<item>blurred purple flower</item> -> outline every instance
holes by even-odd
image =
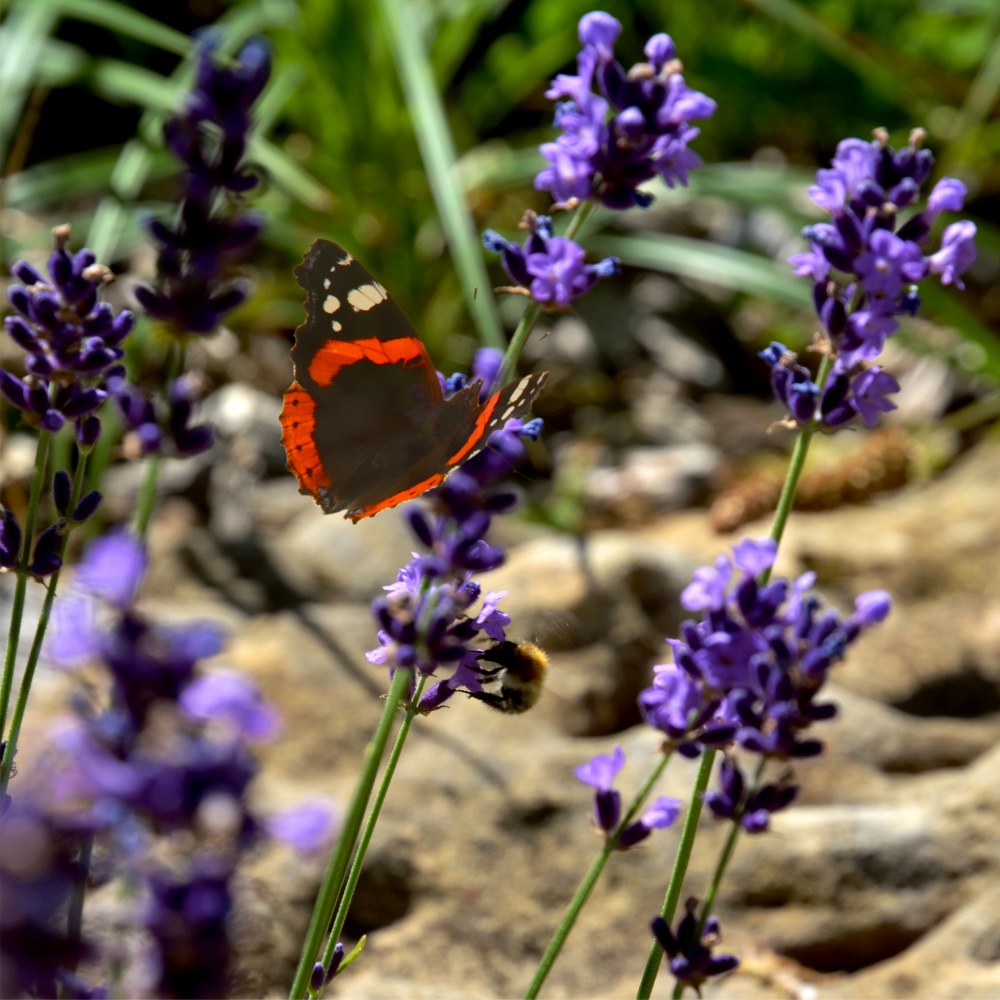
[[[280,729],[280,722],[276,710],[264,700],[255,685],[238,673],[227,671],[217,671],[197,678],[185,687],[179,697],[180,708],[188,717],[200,722],[214,721],[224,724],[238,736],[251,741],[264,741],[274,738]]]
[[[157,288],[139,287],[135,296],[148,314],[169,324],[177,334],[213,332],[223,317],[247,298],[247,288],[228,277],[231,263],[250,249],[262,228],[262,219],[235,211],[227,217],[219,208],[257,185],[257,177],[245,169],[243,162],[252,127],[252,108],[270,76],[271,52],[262,37],[248,40],[234,63],[217,64],[215,54],[220,39],[213,33],[202,37],[196,66],[195,83],[182,110],[166,120],[163,129],[166,145],[188,168],[182,178],[182,192],[176,216],[171,223],[153,219],[146,226],[158,247]]]
[[[317,801],[305,803],[268,817],[263,824],[269,835],[303,853],[314,853],[328,847],[335,833],[337,825],[336,814],[328,803]]]

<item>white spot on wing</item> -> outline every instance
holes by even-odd
[[[329,278],[325,278],[323,282],[323,286],[325,289],[329,289],[331,285],[331,281]]]
[[[376,281],[351,290],[348,294],[347,301],[355,311],[366,312],[383,302],[388,298],[387,292],[383,286]]]
[[[328,295],[324,301],[323,305],[323,309],[326,313],[331,314],[335,313],[341,306],[341,302],[336,296]]]
[[[342,324],[338,321],[334,320],[331,325],[334,332],[339,333],[343,329]]]
[[[338,261],[338,266],[347,266],[353,263],[354,259],[347,251],[344,251],[344,257]]]

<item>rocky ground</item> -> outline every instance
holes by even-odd
[[[858,506],[793,516],[778,571],[816,570],[823,593],[843,608],[864,589],[886,588],[897,602],[889,620],[865,638],[835,675],[840,717],[826,728],[827,754],[798,768],[802,800],[775,819],[771,833],[741,841],[719,902],[726,948],[744,956],[741,971],[704,991],[710,997],[1000,998],[1000,560],[1000,446],[979,444],[938,477]],[[540,637],[553,654],[549,686],[539,707],[513,718],[456,697],[449,709],[417,721],[384,809],[347,931],[369,934],[367,952],[330,992],[344,998],[510,998],[523,992],[560,915],[600,844],[592,828],[590,791],[573,778],[573,767],[620,742],[629,759],[618,785],[627,793],[641,782],[657,751],[657,735],[640,724],[634,701],[681,619],[677,597],[693,571],[741,536],[717,536],[706,511],[687,510],[651,518],[639,527],[596,529],[581,540],[517,524],[498,527],[511,552],[507,565],[484,580],[485,589],[507,589],[513,636]],[[220,662],[249,672],[285,715],[284,735],[265,750],[256,799],[270,810],[322,795],[344,803],[380,710],[385,678],[362,655],[376,643],[368,605],[414,546],[396,510],[355,526],[320,513],[285,477],[259,482],[259,455],[236,450],[201,474],[227,502],[214,504],[207,525],[188,498],[165,501],[153,531],[149,605],[171,616],[221,618],[233,637]],[[672,829],[613,859],[542,993],[550,998],[632,996],[649,947],[648,922],[659,909],[678,834]],[[233,996],[285,996],[323,863],[268,847],[245,871],[237,922],[242,957]],[[703,893],[725,831],[705,817],[684,894]],[[674,762],[659,792],[685,798],[695,772],[691,762]],[[44,674],[35,712],[50,713],[65,700],[62,680]],[[272,428],[270,415],[251,411],[247,438],[256,419]],[[662,975],[654,996],[668,997],[671,984]],[[766,518],[740,533],[766,535]]]

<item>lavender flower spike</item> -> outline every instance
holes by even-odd
[[[71,255],[68,249],[70,229],[68,225],[53,229],[54,251],[48,262],[48,279],[25,261],[15,262],[11,271],[21,284],[13,284],[6,294],[16,313],[3,320],[8,334],[26,352],[24,377],[0,368],[0,392],[11,405],[24,412],[27,422],[53,433],[71,421],[80,447],[87,449],[95,443],[99,424],[95,415],[108,396],[107,382],[124,370],[120,362],[124,354],[122,345],[131,330],[135,318],[127,310],[116,315],[106,303],[97,301],[100,288],[114,279],[110,269],[96,263],[92,252],[85,249]]]
[[[218,65],[214,57],[219,38],[210,34],[203,38],[198,56],[194,86],[183,110],[167,119],[162,130],[166,145],[185,164],[179,210],[172,222],[151,219],[146,226],[158,248],[157,286],[137,288],[135,296],[147,313],[169,325],[177,334],[213,332],[225,315],[247,298],[247,287],[228,276],[233,261],[248,252],[258,236],[263,220],[241,212],[220,212],[218,206],[255,187],[258,178],[246,170],[243,161],[252,126],[252,108],[270,75],[270,49],[262,38],[248,40],[233,66]]]
[[[555,142],[543,144],[539,150],[549,164],[535,178],[535,188],[550,192],[559,207],[569,207],[592,196],[611,209],[649,206],[652,196],[638,188],[658,175],[668,187],[688,184],[688,173],[702,162],[687,146],[700,133],[690,122],[713,116],[716,102],[686,86],[673,41],[665,34],[654,35],[644,47],[648,62],[635,64],[628,72],[614,59],[614,46],[622,27],[610,14],[598,11],[585,14],[579,23],[581,50],[577,58],[577,75],[558,75],[545,95],[556,102],[555,123],[562,131]]]
[[[796,424],[814,423],[827,431],[861,421],[874,428],[880,415],[896,408],[889,396],[900,389],[894,378],[876,363],[887,339],[899,328],[898,315],[914,315],[919,306],[918,283],[936,274],[942,283],[964,288],[961,276],[976,260],[975,225],[967,220],[953,223],[944,230],[939,251],[927,254],[924,245],[939,214],[961,211],[967,189],[955,178],[941,178],[930,192],[924,210],[918,210],[919,194],[933,167],[933,155],[921,146],[926,134],[916,128],[903,150],[892,149],[884,130],[876,130],[872,143],[853,138],[841,141],[830,168],[821,170],[809,192],[813,202],[830,214],[830,221],[814,224],[803,231],[811,250],[788,258],[797,275],[811,277],[814,283],[813,300],[825,337],[824,351],[834,358],[833,371],[821,391],[791,352],[769,348],[760,354],[771,367],[774,391]]]

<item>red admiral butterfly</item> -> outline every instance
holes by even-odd
[[[281,420],[288,467],[298,479],[300,492],[311,495],[327,514],[342,511],[354,522],[415,497],[440,484],[451,470],[483,449],[491,435],[510,419],[526,417],[549,373],[533,373],[479,401],[479,380],[445,399],[434,366],[412,326],[379,282],[342,248],[326,240],[317,240],[293,273],[306,294],[306,320],[298,329],[291,354],[296,378],[285,394]]]

